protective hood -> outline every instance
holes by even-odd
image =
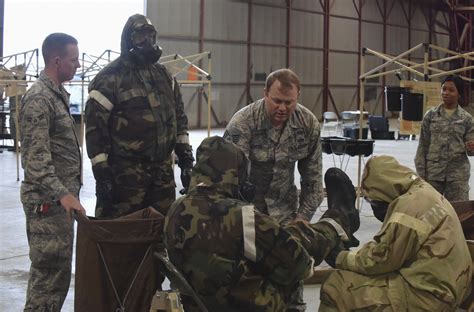
[[[121,37],[121,55],[126,56],[129,50],[133,48],[132,39],[132,34],[135,29],[139,28],[144,25],[149,25],[154,28],[152,24],[149,19],[145,16],[141,14],[136,14],[129,17],[123,29]]]
[[[222,192],[233,198],[238,198],[239,187],[239,183],[246,181],[247,167],[248,161],[245,155],[237,146],[221,137],[217,136],[213,136],[204,140],[198,148],[196,156],[197,160],[192,172],[192,176],[190,186],[190,191],[197,186],[203,186],[212,188],[217,191]]]
[[[373,200],[383,201],[389,203],[393,201],[394,199],[407,192],[414,182],[420,179],[414,171],[398,163],[396,159],[390,156],[373,156],[366,164],[363,174],[361,186],[363,196]]]

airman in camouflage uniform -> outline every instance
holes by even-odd
[[[296,74],[288,69],[280,69],[270,74],[267,78],[263,98],[243,108],[234,115],[227,126],[224,137],[230,139],[242,149],[251,162],[250,179],[256,186],[256,195],[253,202],[258,210],[269,215],[279,222],[285,224],[295,220],[301,220],[310,221],[315,211],[322,201],[323,197],[322,176],[322,153],[320,139],[320,126],[316,117],[306,108],[297,102],[300,92],[300,81]],[[304,304],[302,300],[303,288],[302,283],[295,294],[295,310],[304,311]],[[294,180],[294,173],[296,161],[301,177],[301,192],[299,196],[299,206],[297,190]]]
[[[89,96],[85,112],[87,149],[96,182],[96,193],[97,197],[96,216],[109,218],[121,216],[148,206],[152,206],[164,214],[175,198],[175,185],[171,155],[173,148],[179,159],[178,164],[181,169],[181,179],[185,188],[189,185],[190,171],[194,160],[187,132],[187,119],[178,85],[163,66],[157,63],[162,51],[156,44],[156,29],[144,15],[137,14],[130,17],[124,27],[121,40],[121,55],[98,73],[89,86]]]
[[[317,118],[306,108],[297,102],[300,90],[299,78],[291,71],[287,69],[272,72],[267,79],[265,91],[265,97],[243,108],[233,116],[226,129],[224,137],[231,140],[242,149],[251,162],[250,179],[256,186],[256,196],[254,203],[258,210],[268,214],[280,222],[287,222],[297,218],[309,221],[320,204],[323,198],[322,179],[322,156],[320,140],[320,128]],[[295,162],[298,162],[298,169],[301,175],[301,192],[298,205],[297,192],[294,180]]]
[[[45,69],[41,73],[39,78],[26,93],[21,104],[19,113],[21,130],[22,164],[24,171],[24,180],[21,186],[21,199],[26,217],[27,234],[30,250],[31,266],[25,307],[25,311],[45,312],[60,311],[68,291],[70,281],[74,230],[70,211],[75,210],[85,214],[84,209],[78,200],[80,187],[81,157],[73,119],[69,112],[69,95],[61,83],[71,79],[79,66],[77,42],[73,37],[60,33],[48,35],[43,44],[43,54],[45,61]]]
[[[408,168],[401,165],[392,157],[388,156],[372,157],[367,163],[363,173],[362,186],[362,193],[371,204],[376,217],[383,222],[382,227],[371,242],[367,243],[358,250],[340,252],[336,258],[336,268],[340,269],[330,275],[321,288],[321,303],[319,311],[353,311],[357,310],[372,311],[455,311],[462,300],[470,284],[472,273],[472,262],[458,217],[451,204],[430,185]]]
[[[197,162],[193,169],[190,189],[187,195],[178,199],[170,208],[165,221],[165,242],[171,260],[184,275],[203,300],[209,311],[269,311],[286,311],[290,296],[296,283],[312,274],[313,264],[319,264],[334,249],[338,248],[358,227],[358,215],[354,205],[355,195],[353,186],[348,179],[349,198],[347,210],[330,209],[318,223],[312,224],[302,221],[297,221],[287,226],[281,226],[272,218],[256,210],[252,204],[239,199],[247,174],[247,159],[241,150],[232,143],[220,137],[212,137],[204,140],[197,151]],[[191,302],[184,302],[186,311],[197,311]],[[355,221],[356,226],[350,226],[350,220]]]
[[[450,201],[462,201],[469,200],[470,163],[468,157],[474,155],[474,121],[471,115],[458,104],[463,87],[462,79],[457,76],[452,75],[446,77],[442,85],[442,91],[443,103],[428,111],[423,119],[419,143],[415,159],[417,173],[427,181]]]

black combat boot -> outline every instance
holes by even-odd
[[[334,167],[327,170],[324,177],[326,187],[328,207],[328,210],[323,214],[322,219],[326,218],[330,218],[336,221],[343,228],[351,242],[345,245],[349,247],[358,245],[358,241],[351,235],[359,229],[360,223],[359,213],[355,206],[356,194],[354,186],[348,176],[340,169]]]

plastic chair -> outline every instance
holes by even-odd
[[[359,117],[358,115],[350,111],[343,111],[341,115],[342,117],[342,124],[343,126],[347,125],[352,126],[357,125]]]
[[[338,135],[340,130],[340,122],[338,117],[336,113],[334,112],[329,111],[323,113],[323,123],[322,132],[323,134],[326,130],[327,131],[329,132],[329,136],[334,135]],[[333,135],[330,129],[332,128],[334,132],[334,134]]]

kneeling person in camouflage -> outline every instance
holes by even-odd
[[[300,220],[284,227],[267,215],[259,212],[250,204],[252,189],[247,181],[248,161],[244,154],[236,145],[219,137],[212,137],[204,140],[197,151],[197,162],[192,172],[191,184],[188,194],[174,202],[167,215],[165,223],[165,242],[171,260],[188,280],[210,311],[287,311],[291,293],[297,283],[312,274],[314,265],[318,264],[335,250],[354,245],[355,239],[352,234],[359,227],[359,218],[354,206],[355,194],[353,185],[345,174],[337,169],[330,169],[329,175],[343,184],[341,187],[348,191],[340,198],[345,198],[346,206],[330,207],[319,222],[312,224]],[[184,300],[186,311],[197,310],[193,303]]]

